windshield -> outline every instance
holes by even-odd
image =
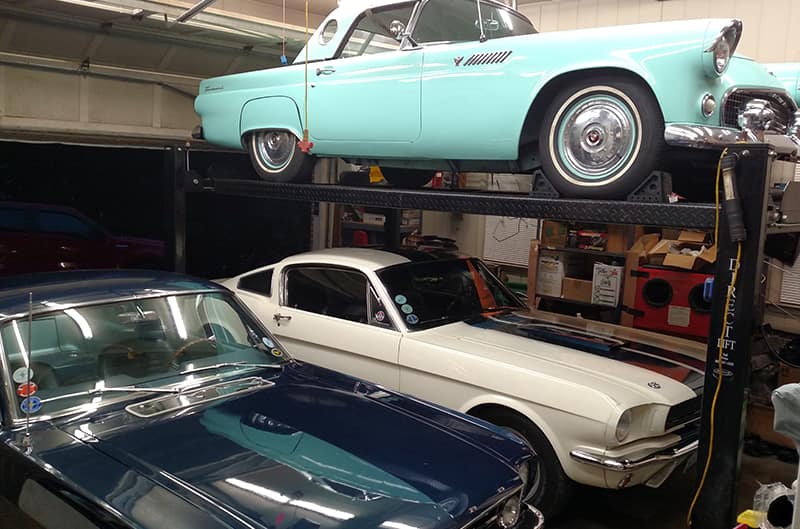
[[[139,396],[134,393],[79,394],[90,390],[125,387],[152,388],[196,383],[196,379],[214,374],[213,369],[197,372],[198,368],[227,362],[277,364],[289,359],[277,343],[236,304],[229,295],[220,293],[194,293],[123,301],[61,310],[35,316],[32,320],[30,343],[28,318],[10,321],[0,326],[0,338],[9,380],[5,380],[16,392],[16,412],[19,417],[31,401],[23,401],[32,388],[36,398],[30,408],[34,416],[53,415],[68,409]],[[27,366],[31,366],[32,387],[27,386]],[[75,393],[79,395],[47,402],[51,399]],[[233,365],[219,369],[239,369]],[[197,375],[183,373],[193,370]]]
[[[467,319],[504,308],[524,308],[523,304],[496,278],[487,269],[479,260],[464,258],[410,263],[392,266],[377,273],[411,331]]]

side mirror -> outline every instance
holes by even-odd
[[[389,29],[393,36],[395,40],[399,42],[403,39],[405,32],[406,27],[404,23],[398,20],[393,20],[390,24]]]

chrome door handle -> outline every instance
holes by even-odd
[[[336,71],[334,67],[328,66],[326,67],[320,67],[316,69],[316,74],[317,76],[324,75],[329,75],[335,72]]]
[[[283,315],[279,313],[275,313],[273,317],[274,321],[276,322],[277,326],[280,326],[282,320],[289,322],[292,318],[290,315]]]

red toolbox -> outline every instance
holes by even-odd
[[[711,284],[713,284],[713,275],[648,266],[642,266],[632,272],[636,277],[636,295],[633,311],[633,327],[699,339],[707,339],[709,332],[711,304]]]

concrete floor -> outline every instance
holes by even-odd
[[[580,489],[574,501],[565,514],[555,520],[545,523],[548,529],[682,529],[686,527],[685,517],[694,492],[695,476],[693,468],[688,474],[678,471],[659,489],[640,487],[619,491]],[[782,482],[789,487],[798,474],[796,465],[782,462],[773,457],[755,457],[743,455],[739,500],[739,512],[752,507],[753,496],[760,483]]]

